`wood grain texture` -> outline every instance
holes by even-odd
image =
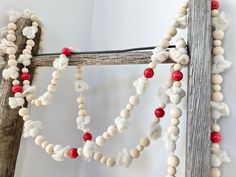
[[[189,16],[188,37],[188,44],[190,52],[191,58],[189,69],[188,94],[188,103],[187,114],[188,118],[187,123],[187,136],[186,173],[186,177],[208,177],[209,173],[210,163],[210,136],[209,138],[211,121],[210,112],[210,101],[211,85],[210,81],[211,71],[211,5],[210,7],[211,1],[209,0],[190,0]]]
[[[23,125],[23,120],[18,115],[18,109],[11,110],[8,104],[8,98],[12,95],[11,88],[11,84],[12,80],[6,80],[2,79],[1,83],[0,102],[0,159],[0,177],[14,177],[14,174],[17,157],[20,143]],[[16,35],[17,37],[16,44],[18,48],[16,56],[20,56],[19,55],[25,47],[26,41],[27,39],[22,35],[22,31],[25,26],[30,26],[32,22],[28,19],[22,19],[24,18],[18,20],[17,25]],[[35,46],[32,51],[32,54],[37,54],[39,47],[39,45],[41,30],[39,27],[39,31],[36,36],[35,41]],[[33,68],[31,68],[30,72],[33,73]],[[20,69],[23,66],[19,65]]]
[[[134,52],[114,53],[94,54],[75,54],[70,57],[69,65],[71,66],[80,65],[118,65],[139,64],[146,64],[150,62],[152,53],[151,51],[143,51],[141,52]],[[52,55],[50,56],[39,56],[33,57],[31,65],[33,67],[49,67],[53,65],[53,62],[55,58],[59,57],[59,55]],[[168,60],[164,63],[173,63],[173,61],[169,60]]]

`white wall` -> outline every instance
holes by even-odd
[[[82,50],[95,50],[128,48],[133,47],[157,45],[158,40],[163,36],[169,25],[173,20],[182,1],[174,2],[171,0],[161,1],[147,0],[149,1],[122,0],[118,1],[112,0],[102,0],[93,2],[92,0],[68,1],[63,0],[57,1],[34,1],[24,0],[20,2],[13,0],[12,1],[2,0],[0,3],[0,26],[7,24],[6,15],[6,11],[12,9],[20,9],[31,8],[39,15],[43,22],[45,27],[45,52],[51,52],[58,51],[65,46],[73,46],[78,47]],[[168,154],[164,151],[163,143],[160,141],[153,143],[150,148],[145,151],[142,157],[138,160],[128,169],[119,168],[109,169],[95,162],[89,163],[80,159],[74,160],[67,160],[61,163],[55,162],[40,148],[34,145],[33,139],[22,139],[15,177],[47,177],[51,176],[64,177],[91,177],[95,175],[105,177],[112,175],[114,177],[124,177],[128,176],[143,177],[165,176],[166,166],[165,160]],[[85,67],[85,79],[89,84],[91,88],[87,94],[88,98],[88,109],[92,116],[92,127],[94,135],[98,135],[111,123],[127,101],[128,96],[134,92],[134,88],[131,86],[134,79],[141,74],[144,66],[133,66],[95,67]],[[38,110],[32,108],[32,116],[34,120],[42,120],[45,126],[43,133],[48,139],[54,143],[60,143],[64,145],[70,144],[76,146],[82,143],[81,138],[82,134],[76,129],[75,120],[77,112],[75,99],[76,95],[73,90],[73,83],[75,70],[70,68],[65,74],[60,82],[57,93],[52,105]],[[143,135],[150,122],[152,111],[158,103],[157,92],[158,88],[162,87],[168,76],[168,66],[164,65],[157,68],[157,78],[153,81],[153,85],[147,94],[142,99],[142,103],[134,112],[131,129],[126,134],[114,139],[104,151],[111,155],[116,153],[124,146],[132,147],[137,141],[139,136]],[[223,144],[224,148],[227,149],[232,157],[233,163],[223,167],[223,176],[234,177],[234,170],[236,155],[233,150],[236,148],[236,142],[233,136],[234,128],[232,125],[236,124],[234,107],[235,107],[235,96],[236,84],[232,82],[236,72],[234,68],[225,74],[226,78],[225,80],[224,91],[227,102],[231,105],[232,111],[230,118],[222,120],[222,126],[224,139]],[[235,38],[234,30],[236,13],[234,9],[236,4],[233,0],[224,0],[223,6],[230,18],[231,24],[226,36],[225,45],[227,58],[232,61],[236,56],[234,49],[234,42]],[[38,94],[42,93],[50,79],[51,70],[42,68],[37,80]],[[179,143],[178,155],[184,160],[185,142],[184,135],[185,117],[183,117],[181,125],[182,129],[181,136]],[[178,177],[184,176],[184,161],[182,161],[182,165],[179,169]],[[163,122],[163,127],[168,127],[168,116]],[[184,101],[183,106],[187,105]]]

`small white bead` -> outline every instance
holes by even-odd
[[[213,17],[214,17],[218,16],[219,12],[216,8],[215,10],[212,10],[211,13]]]
[[[96,141],[97,145],[102,146],[106,143],[106,139],[103,138],[103,136],[98,136],[96,139]]]
[[[164,38],[164,40],[163,38],[160,42],[160,47],[164,48],[164,49],[169,47],[169,41],[168,40]]]
[[[22,68],[22,72],[27,73],[30,71],[26,68]]]
[[[30,102],[35,99],[35,96],[32,94],[30,94],[26,96],[26,100],[29,102]]]
[[[215,40],[214,39],[213,44],[215,47],[220,47],[222,44],[223,43],[219,40]]]
[[[45,149],[47,147],[48,143],[47,141],[43,141],[43,144],[42,142],[41,147]]]
[[[37,99],[36,99],[34,103],[35,106],[37,107],[41,107],[42,105],[42,104],[41,100]]]
[[[27,49],[24,49],[23,52],[23,54],[27,54],[31,55],[31,50]]]
[[[220,102],[223,101],[224,97],[222,93],[220,92],[213,92],[212,95],[212,100],[216,102]]]
[[[24,115],[26,116],[23,116],[23,120],[26,121],[31,119],[32,118],[28,115]]]
[[[38,23],[37,22],[33,22],[32,25],[33,26],[34,26],[38,27]]]
[[[78,115],[84,117],[88,115],[87,111],[83,109],[81,110],[79,110]]]
[[[115,136],[118,132],[117,128],[113,125],[112,125],[108,127],[107,131],[110,136]]]
[[[221,47],[214,47],[213,50],[213,55],[215,56],[220,55],[224,55],[224,49]]]
[[[139,157],[140,155],[140,151],[138,149],[134,148],[130,150],[130,153],[131,157],[135,159]]]
[[[220,40],[222,40],[224,38],[224,34],[223,30],[215,30],[213,33],[213,39]]]
[[[82,156],[83,152],[83,149],[81,147],[77,149],[77,152],[79,156]]]
[[[85,97],[81,96],[80,95],[77,99],[77,103],[80,104],[86,103],[85,102]]]
[[[111,136],[110,136],[108,132],[104,132],[103,134],[103,138],[107,140],[110,139]]]
[[[19,85],[20,84],[19,80],[13,80],[12,83],[14,85]]]
[[[211,146],[211,148],[216,149],[220,149],[220,144],[218,143],[212,143]]]
[[[107,158],[106,156],[102,156],[101,160],[99,161],[103,164],[106,164]]]
[[[150,139],[147,137],[143,137],[145,138],[141,138],[139,143],[141,143],[139,144],[145,147],[148,147],[150,144]]]
[[[213,124],[211,127],[212,130],[218,132],[220,131],[220,126],[217,124]]]
[[[179,128],[180,127],[174,126],[170,126],[168,129],[168,133],[170,133],[176,136],[178,136],[180,131]]]
[[[107,158],[106,163],[107,166],[110,167],[114,167],[116,163],[117,162],[113,159],[115,158]]]
[[[169,175],[175,175],[176,173],[176,168],[174,167],[168,167],[167,172]]]
[[[169,157],[167,161],[168,165],[172,167],[177,167],[179,164],[179,158],[177,156],[173,155]]]
[[[22,97],[22,93],[17,92],[16,94],[15,92],[15,97]]]
[[[212,87],[213,91],[217,92],[221,91],[221,86],[219,85],[213,85]]]
[[[35,43],[34,41],[30,39],[29,41],[28,39],[26,43],[28,43],[26,44],[31,46],[34,47]]]
[[[126,109],[124,109],[120,112],[120,116],[123,118],[128,119],[130,116],[130,111]]]
[[[178,64],[175,64],[173,68],[175,70],[173,71],[178,71],[182,69],[182,65]]]
[[[52,74],[52,76],[53,78],[58,80],[59,79],[61,78],[61,73],[58,71],[54,71]]]
[[[8,47],[6,50],[7,54],[12,55],[14,55],[16,53],[16,49],[13,47]]]
[[[210,171],[210,176],[208,177],[220,177],[221,175],[221,173],[219,169],[217,168],[211,168]]]
[[[44,136],[40,135],[39,137],[38,135],[35,139],[35,143],[36,145],[40,145],[40,147],[45,140]]]
[[[9,54],[9,59],[16,60],[16,58],[15,54],[11,54],[10,56]]]
[[[52,155],[54,152],[54,145],[53,144],[49,144],[45,147],[47,148],[45,149],[48,154]]]
[[[142,152],[144,150],[144,146],[140,144],[138,144],[136,148],[137,148],[138,151]]]
[[[222,84],[223,80],[223,77],[219,74],[213,74],[211,80],[213,84]]]
[[[29,114],[29,112],[28,108],[21,108],[19,111],[19,115],[22,117]]]
[[[133,110],[134,106],[132,104],[128,103],[126,106],[126,109],[130,111]]]
[[[28,80],[24,80],[23,83],[25,85],[30,85],[30,81]]]
[[[181,87],[181,82],[177,81],[174,81],[173,86],[176,87]]]
[[[7,40],[12,42],[16,41],[16,36],[12,34],[8,34],[7,36]]]
[[[134,106],[138,105],[139,103],[139,99],[138,95],[134,95],[129,98],[129,103]]]
[[[95,152],[94,155],[94,160],[100,161],[103,156],[102,156],[101,152]]]
[[[56,90],[56,85],[50,84],[49,84],[47,88],[48,91],[52,93],[54,93]]]
[[[148,65],[149,68],[155,69],[157,64],[155,63],[157,62],[150,62]]]
[[[179,49],[186,48],[186,43],[183,39],[179,39],[176,44],[176,48]]]
[[[51,79],[51,84],[55,85],[58,84],[58,80],[56,79]]]
[[[31,50],[32,50],[32,46],[28,45],[27,44],[26,49]]]
[[[179,119],[173,118],[171,120],[171,125],[174,125],[175,126],[179,125],[180,122]]]
[[[17,26],[15,25],[17,24],[11,23],[8,24],[8,29],[11,30],[16,30]]]
[[[182,110],[180,109],[181,108],[175,107],[171,109],[170,112],[171,117],[176,118],[178,118],[182,116]]]
[[[173,38],[177,33],[177,28],[176,30],[175,26],[171,26],[168,31],[168,35],[169,33]]]

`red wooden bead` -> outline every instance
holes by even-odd
[[[174,71],[172,74],[172,80],[177,81],[181,81],[183,78],[183,73],[180,71]]]
[[[219,143],[222,139],[222,137],[220,133],[218,132],[212,132],[211,135],[211,141],[214,143]]]
[[[86,132],[83,136],[84,141],[89,141],[87,140],[91,141],[92,139],[92,134],[87,132],[87,134]]]
[[[217,0],[212,0],[211,4],[211,8],[212,10],[219,9],[219,1]]]
[[[158,108],[155,110],[155,114],[157,118],[162,118],[165,114],[165,112],[163,108]]]
[[[154,75],[154,70],[151,68],[146,68],[144,71],[144,76],[147,78],[152,78]]]
[[[18,85],[13,85],[12,87],[12,91],[13,93],[22,92],[22,86]]]
[[[21,79],[24,80],[30,80],[30,74],[28,73],[22,73],[21,75]]]
[[[77,149],[75,148],[73,148],[69,150],[69,157],[73,159],[77,158],[78,156]]]
[[[67,55],[65,56],[70,56],[71,54],[71,50],[68,48],[63,48],[62,50],[62,54]]]

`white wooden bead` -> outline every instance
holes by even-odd
[[[213,84],[222,84],[223,80],[223,77],[219,74],[213,74],[211,80]]]
[[[179,135],[180,129],[179,131],[179,127],[175,126],[171,126],[168,128],[168,132],[176,136]]]
[[[220,149],[220,144],[218,143],[212,143],[211,146],[211,148],[216,149]]]
[[[106,163],[107,166],[110,167],[114,167],[116,163],[115,159],[113,158],[107,158]]]
[[[221,173],[219,169],[217,168],[211,168],[210,171],[210,177],[220,177],[221,175]]]
[[[45,150],[47,151],[45,152],[51,155],[54,153],[54,145],[53,144],[49,144],[47,145]]]
[[[221,47],[214,47],[213,50],[213,55],[217,56],[218,55],[224,55],[224,49]]]
[[[176,173],[176,168],[174,167],[168,167],[167,172],[169,175],[175,175]]]
[[[150,144],[150,139],[147,137],[143,137],[145,138],[141,138],[139,143],[143,146],[146,147],[148,147]]]
[[[29,111],[28,108],[21,108],[19,111],[19,115],[22,117],[26,115],[29,115]]]
[[[34,104],[36,105],[34,106],[41,107],[42,105],[42,104],[41,100],[37,99],[36,99]]]
[[[136,148],[137,148],[138,151],[142,152],[144,150],[144,146],[140,144],[138,144]]]
[[[19,85],[20,83],[20,81],[18,80],[13,80],[12,83],[14,85]]]
[[[76,78],[77,80],[81,80],[83,78],[83,74],[80,72],[78,73],[76,73]]]
[[[220,40],[222,40],[224,37],[224,31],[222,30],[215,30],[213,33],[213,39]]]
[[[38,145],[42,145],[42,144],[45,140],[44,136],[40,135],[41,136],[37,136],[35,139],[35,144]]]
[[[157,62],[150,62],[148,65],[149,68],[155,69],[157,64],[155,63]]]
[[[221,86],[219,85],[213,85],[212,87],[213,91],[219,92],[220,90],[221,92]]]
[[[32,118],[28,115],[24,115],[26,116],[23,116],[23,120],[26,121],[31,119]]]
[[[133,110],[134,106],[132,104],[128,103],[126,106],[126,109],[130,111]]]
[[[179,164],[179,158],[177,156],[173,155],[169,157],[167,161],[168,165],[172,167],[177,167]]]
[[[85,103],[85,97],[81,96],[80,95],[77,99],[77,103],[80,104]]]
[[[53,78],[58,80],[59,79],[61,78],[61,73],[58,71],[54,71],[52,74],[52,76]]]
[[[83,149],[81,147],[77,149],[77,152],[79,156],[82,156],[83,154]]]
[[[81,110],[79,110],[78,115],[84,117],[88,115],[87,111],[83,109]]]
[[[178,64],[175,64],[173,68],[175,72],[176,71],[181,70],[182,69],[182,65]]]
[[[98,136],[96,139],[96,144],[100,146],[102,146],[106,143],[106,139],[103,138],[103,136]]]
[[[32,26],[36,26],[37,28],[38,24],[38,23],[34,21],[32,24]]]
[[[16,53],[16,49],[13,47],[8,47],[6,50],[7,54],[12,55],[14,55]]]
[[[182,110],[180,108],[176,107],[172,108],[171,107],[170,113],[171,117],[176,118],[178,118],[182,116]]]
[[[218,16],[219,12],[217,9],[215,9],[211,11],[212,16],[214,17]]]
[[[34,47],[35,43],[34,41],[30,39],[29,41],[28,39],[26,43],[28,43],[26,44],[31,46]]]
[[[12,55],[9,55],[9,59],[11,59],[16,60],[16,56],[14,54],[10,54]]]
[[[110,139],[111,136],[110,136],[108,132],[104,132],[103,134],[103,138],[107,140]]]
[[[173,86],[176,87],[181,87],[181,82],[177,81],[174,81]]]
[[[212,95],[212,100],[216,102],[220,102],[223,101],[224,97],[222,93],[220,92],[213,92]]]
[[[176,44],[176,48],[179,49],[186,48],[186,43],[183,39],[179,39],[181,40],[178,40]]]
[[[113,125],[112,125],[108,127],[107,131],[110,136],[115,136],[116,135],[118,131],[116,127]]]
[[[49,84],[47,88],[49,92],[54,93],[56,90],[56,85],[50,84]]]
[[[24,49],[23,52],[23,54],[27,54],[31,55],[31,50],[27,49]]]
[[[171,35],[167,33],[165,37],[165,40],[166,38],[169,42],[172,38],[172,36]]]
[[[16,41],[16,36],[13,34],[8,34],[7,36],[7,40],[12,42]]]
[[[129,98],[129,102],[130,104],[135,106],[139,104],[139,99],[138,95],[134,95]]]
[[[32,46],[28,45],[27,44],[26,49],[31,50],[32,50]]]
[[[215,47],[220,47],[222,44],[223,43],[219,40],[215,40],[214,39],[213,44]]]
[[[17,27],[15,23],[9,23],[8,25],[8,29],[11,30],[16,30]]]
[[[179,11],[179,14],[186,15],[187,13],[187,9],[183,7],[181,7]]]
[[[176,30],[175,26],[171,26],[168,31],[168,35],[169,33],[173,38],[177,33],[177,28]]]
[[[66,149],[63,154],[65,158],[66,157],[69,157],[69,149]]]
[[[34,98],[35,100],[35,96],[32,94],[30,94],[26,96],[26,100],[29,102],[31,102]]]
[[[218,132],[220,131],[220,126],[217,124],[213,124],[211,127],[212,130]]]
[[[94,160],[99,161],[100,161],[103,156],[102,156],[101,152],[95,152],[93,158],[94,156]]]
[[[135,159],[139,157],[140,155],[140,151],[138,149],[134,148],[130,150],[130,153],[131,157]]]
[[[80,109],[85,109],[85,105],[83,104],[79,104],[78,107]]]
[[[15,31],[13,30],[8,30],[8,34],[12,34],[15,35]]]
[[[22,68],[22,72],[27,72],[28,74],[29,70],[26,68]]]
[[[164,48],[164,49],[169,47],[169,41],[168,40],[164,38],[164,40],[163,38],[160,42],[160,45],[159,46],[163,48]]]
[[[30,85],[30,81],[28,80],[24,80],[23,83],[25,85]]]
[[[171,120],[171,125],[174,125],[175,126],[179,125],[180,122],[179,119],[173,118]]]
[[[38,21],[38,17],[35,15],[31,15],[31,17],[30,17],[32,21]]]
[[[45,149],[47,147],[48,143],[47,141],[43,141],[41,145],[41,147]]]
[[[107,158],[106,156],[102,156],[101,160],[99,161],[103,164],[106,164]]]
[[[128,119],[130,116],[130,111],[126,109],[124,109],[120,112],[120,116],[123,118]]]
[[[56,79],[51,79],[51,84],[55,85],[58,84],[58,80]]]

